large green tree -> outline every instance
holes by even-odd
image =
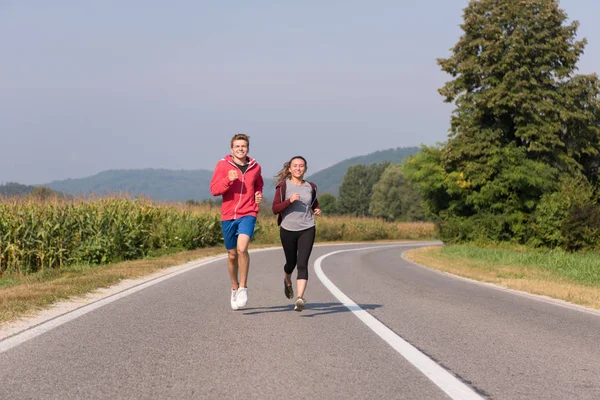
[[[421,196],[403,176],[401,164],[395,163],[391,163],[385,170],[381,176],[380,180],[373,186],[369,209],[369,213],[371,216],[383,218],[390,221],[402,220],[407,221],[413,221],[424,220],[424,213]]]
[[[454,78],[439,90],[447,102],[456,105],[451,118],[449,139],[445,146],[428,150],[429,155],[414,158],[406,170],[409,177],[420,186],[431,211],[438,217],[442,227],[450,228],[448,236],[461,236],[460,227],[470,221],[493,230],[490,239],[527,241],[527,222],[543,195],[561,190],[560,182],[566,177],[583,178],[592,185],[597,185],[600,171],[600,85],[596,75],[575,75],[576,63],[583,52],[586,40],[576,40],[578,22],[567,23],[567,16],[556,0],[473,0],[464,10],[463,34],[453,49],[450,57],[438,60],[440,67]],[[418,173],[421,164],[435,176]],[[440,198],[433,198],[441,190],[447,192]],[[430,164],[435,157],[439,157],[439,165]]]
[[[340,185],[337,205],[339,213],[357,216],[368,216],[371,195],[373,186],[378,182],[383,172],[390,163],[384,162],[379,164],[363,165],[361,164],[349,167]]]

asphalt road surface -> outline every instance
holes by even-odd
[[[314,246],[304,312],[295,312],[283,289],[283,252],[279,249],[252,251],[248,306],[234,312],[229,305],[230,287],[225,258],[201,262],[187,269],[156,279],[83,307],[0,341],[0,399],[459,399],[600,399],[600,313],[575,306],[509,291],[436,272],[403,260],[403,251],[431,243],[420,242]]]

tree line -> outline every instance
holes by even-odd
[[[600,174],[600,86],[597,74],[581,75],[575,73],[577,63],[584,50],[586,39],[576,40],[578,21],[567,23],[567,15],[556,0],[480,0],[471,2],[464,10],[461,36],[448,57],[438,59],[439,67],[453,78],[438,90],[446,102],[454,104],[448,142],[426,147],[404,164],[403,171],[408,181],[418,189],[428,216],[436,223],[444,242],[516,243],[536,247],[561,248],[574,251],[598,249],[600,240],[599,178]]]
[[[426,220],[425,212],[420,194],[404,176],[401,163],[382,162],[378,164],[364,165],[357,165],[349,167],[339,187],[339,194],[337,198],[329,193],[319,194],[319,201],[321,208],[326,215],[343,215],[360,216],[381,218],[387,221],[401,221],[405,222]]]

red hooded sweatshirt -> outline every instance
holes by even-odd
[[[223,200],[221,208],[221,215],[223,221],[241,218],[244,216],[257,216],[259,208],[255,201],[255,192],[259,192],[262,194],[264,184],[260,165],[254,159],[247,157],[248,166],[243,175],[234,162],[232,155],[227,155],[217,163],[210,184],[210,190],[213,196],[217,196],[222,195]],[[237,180],[230,181],[228,177],[228,171],[235,168],[239,172]]]

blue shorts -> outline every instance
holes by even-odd
[[[257,218],[254,216],[245,216],[237,219],[222,221],[222,230],[225,246],[227,250],[235,249],[237,246],[237,239],[239,234],[244,234],[252,238],[254,231],[256,223]]]

